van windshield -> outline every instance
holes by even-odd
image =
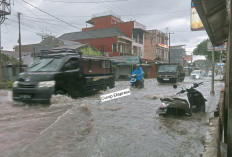
[[[63,59],[59,58],[45,58],[37,60],[36,60],[32,65],[28,67],[27,71],[33,71],[31,72],[40,71],[58,71],[59,66],[60,66],[63,61]]]
[[[176,72],[177,68],[177,66],[172,66],[174,65],[170,66],[172,65],[164,65],[160,66],[160,67],[158,71],[159,72]]]

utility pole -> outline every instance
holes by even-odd
[[[211,88],[210,94],[213,95],[215,94],[214,87],[214,70],[215,72],[214,68],[215,70],[214,66],[215,62],[214,61],[214,53],[215,49],[213,45],[212,50],[212,75]]]
[[[172,32],[167,33],[169,34],[169,45],[168,56],[168,60],[170,64],[170,48],[171,50],[170,41],[170,34],[175,34]]]
[[[220,57],[220,79],[221,81],[222,68],[222,54],[223,52],[221,50]]]
[[[1,52],[2,54],[1,49],[1,23],[0,26],[0,81],[2,81],[2,67],[1,64],[2,66],[1,59]]]
[[[227,46],[226,67],[226,90],[225,94],[226,94],[225,108],[228,109],[227,116],[227,124],[225,129],[227,129],[226,135],[227,135],[226,139],[227,143],[227,157],[231,157],[232,155],[232,86],[231,82],[232,74],[232,69],[231,65],[232,57],[232,20],[232,4],[230,1],[229,7],[230,11],[229,12],[229,27],[228,32],[229,30]]]
[[[10,15],[11,13],[10,0],[2,0],[0,4],[0,82],[2,79],[2,70],[1,55],[1,47],[2,49],[1,40],[1,24],[5,21],[6,17],[6,15]]]
[[[20,17],[21,13],[18,12],[18,16],[19,26],[19,37],[18,41],[19,45],[19,62],[20,66],[19,64],[20,68],[19,71],[21,74],[22,70],[22,63],[21,50],[21,32],[20,21]]]

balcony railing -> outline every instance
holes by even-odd
[[[143,44],[143,40],[141,39],[133,39],[134,42],[141,44]]]

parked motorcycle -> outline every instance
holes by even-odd
[[[160,98],[161,102],[162,102],[159,107],[156,111],[157,114],[159,114],[159,116],[173,115],[178,116],[184,116],[182,115],[190,116],[192,115],[191,112],[189,104],[187,101],[187,100],[179,98]]]
[[[203,112],[204,114],[205,110],[205,102],[207,101],[204,97],[201,92],[195,89],[196,88],[200,85],[204,83],[203,82],[199,83],[194,83],[192,87],[184,90],[182,88],[181,93],[183,93],[187,92],[188,102],[189,100],[191,111],[195,113],[196,112]]]
[[[130,80],[131,86],[131,87],[142,88],[144,87],[144,79],[140,80],[142,81],[136,79],[136,78],[138,75],[137,74],[133,74],[131,77],[131,82]]]
[[[179,92],[176,94],[182,94],[186,92],[187,92],[188,102],[186,99],[178,98],[160,98],[161,102],[162,102],[156,112],[158,114],[161,116],[170,115],[184,115],[191,116],[192,114],[192,112],[205,112],[205,101],[208,101],[203,97],[202,93],[195,89],[196,88],[204,82],[200,82],[202,83],[194,83],[192,87],[185,89],[183,89]]]

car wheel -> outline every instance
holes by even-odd
[[[58,90],[54,92],[55,95],[59,95],[57,94],[61,95],[65,95],[66,93],[62,90]]]

